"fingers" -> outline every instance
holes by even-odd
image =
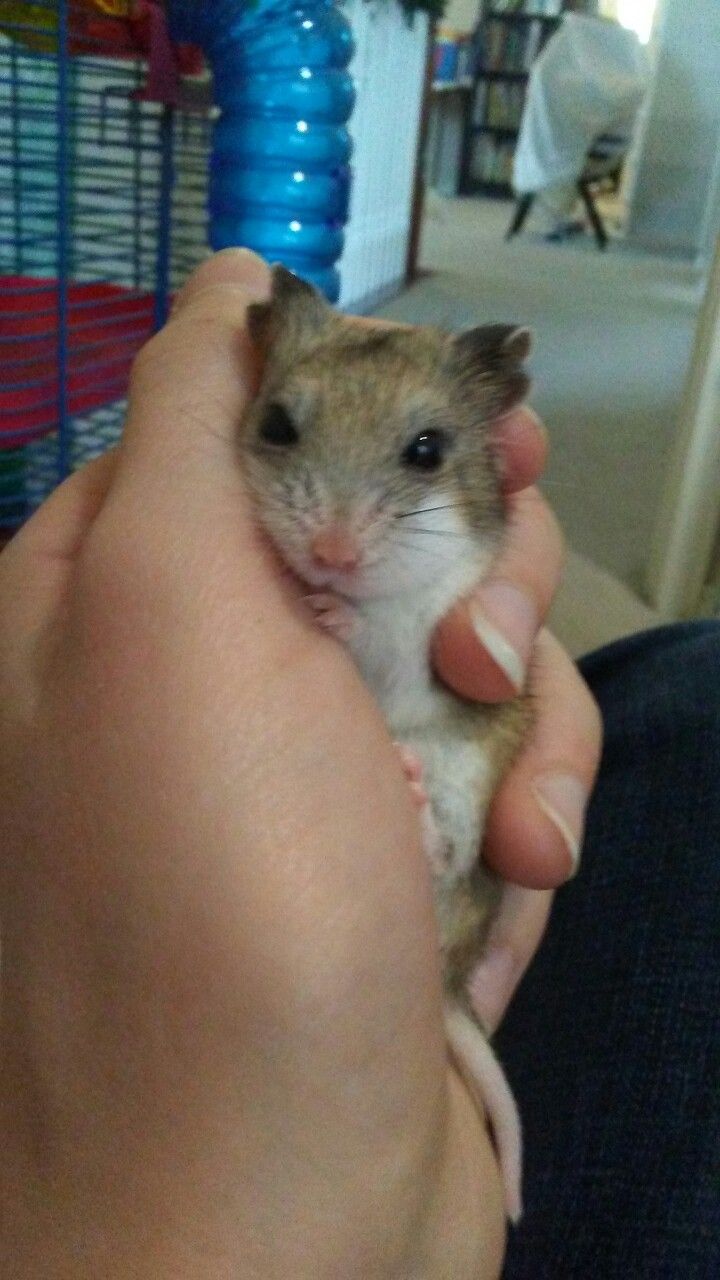
[[[248,302],[266,296],[269,286],[269,269],[259,257],[243,251],[226,251],[207,261],[192,277],[178,296],[171,321],[138,355],[133,373],[129,414],[121,450],[114,451],[74,475],[58,488],[11,542],[0,561],[0,573],[6,599],[13,601],[13,626],[34,626],[59,599],[74,557],[100,513],[112,505],[118,495],[125,500],[117,523],[128,538],[135,527],[141,540],[146,534],[147,517],[166,513],[177,531],[182,525],[179,514],[185,514],[194,533],[224,493],[235,516],[240,505],[232,483],[234,461],[232,447],[239,422],[257,379],[257,361],[244,327]],[[131,492],[143,519],[134,522],[126,500]],[[25,589],[30,575],[33,591]]]
[[[190,277],[175,297],[172,310],[173,317],[206,290],[217,285],[237,285],[262,297],[266,296],[269,288],[269,266],[264,260],[249,250],[241,248],[228,248],[216,253],[199,267]]]
[[[117,450],[113,449],[69,477],[51,494],[39,509],[18,532],[8,548],[9,557],[31,554],[56,560],[72,560],[88,527],[98,513],[109,487],[117,462]]]
[[[246,328],[247,306],[269,294],[269,269],[254,253],[227,251],[203,263],[179,294],[167,325],[142,349],[133,367],[127,420],[117,473],[108,505],[114,512],[121,505],[129,532],[151,519],[155,531],[175,529],[181,539],[208,525],[209,510],[221,526],[226,515],[237,519],[243,505],[236,453],[237,430],[260,375],[259,359]]]
[[[553,897],[552,891],[522,888],[516,885],[509,884],[504,886],[499,909],[489,933],[483,956],[471,974],[469,985],[469,992],[474,1009],[491,1036],[497,1029],[514,993],[539,946],[547,924]]]
[[[170,321],[140,352],[132,371],[128,414],[113,483],[85,546],[78,568],[78,598],[82,597],[82,634],[102,633],[105,663],[133,672],[141,648],[151,644],[150,633],[161,635],[165,649],[176,648],[175,664],[187,664],[207,678],[206,652],[223,653],[211,675],[218,691],[223,683],[222,663],[231,657],[236,673],[243,668],[259,681],[292,644],[316,642],[303,610],[298,609],[295,584],[278,571],[277,560],[258,526],[242,470],[239,443],[240,427],[261,375],[261,360],[247,329],[247,307],[269,295],[270,269],[253,254],[229,251],[206,261],[178,296]]]
[[[509,527],[506,544],[489,577],[479,586],[471,597],[459,603],[441,623],[435,634],[433,656],[438,673],[449,686],[464,697],[487,702],[504,701],[524,688],[527,669],[537,631],[546,615],[560,580],[563,558],[563,541],[557,521],[537,489],[531,488],[510,497]]]
[[[536,482],[543,471],[547,460],[548,441],[545,429],[534,411],[527,406],[522,406],[497,421],[491,434],[501,465],[505,493],[517,492]]]
[[[536,478],[545,462],[546,438],[532,411],[522,408],[498,422],[495,431],[508,497],[509,529],[505,547],[488,578],[443,620],[434,637],[433,658],[440,677],[462,697],[487,702],[500,702],[522,691],[531,662],[530,687],[538,712],[531,740],[495,798],[488,820],[485,855],[489,864],[505,878],[535,889],[557,886],[573,873],[579,856],[586,805],[598,765],[601,741],[600,717],[589,691],[560,645],[546,632],[535,639],[559,584],[563,559],[563,541],[556,519],[535,487],[523,487]],[[488,987],[488,999],[500,1009],[532,952],[524,952],[518,941],[497,965],[498,973]],[[543,914],[536,898],[518,914],[531,939],[536,933]],[[526,912],[538,923],[533,933]]]
[[[502,878],[533,888],[557,887],[575,872],[580,854],[586,807],[599,764],[602,736],[600,715],[591,693],[560,644],[545,630],[538,637],[530,678],[530,691],[536,710],[535,725],[528,743],[499,790],[491,806],[486,833],[485,859]]]
[[[117,450],[112,450],[75,473],[61,484],[15,536],[0,557],[0,593],[4,601],[0,630],[18,639],[36,632],[55,608],[67,584],[75,556],[104,502],[117,464]]]
[[[268,295],[269,270],[262,260],[247,252],[227,251],[202,265],[178,297],[169,323],[143,348],[134,365],[130,390],[130,400],[119,479],[130,473],[135,478],[151,473],[153,483],[163,472],[172,489],[176,480],[187,487],[194,477],[201,481],[209,458],[221,456],[226,460],[249,397],[255,391],[259,372],[258,359],[246,329],[247,306]]]

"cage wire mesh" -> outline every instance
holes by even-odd
[[[88,12],[94,8],[110,15],[123,13],[123,0],[23,3],[0,1],[0,356],[4,370],[0,393],[0,528],[18,525],[66,474],[115,443],[121,433],[128,373],[134,353],[166,317],[171,294],[206,252],[206,190],[210,129],[209,113],[187,113],[139,98],[148,70],[142,57],[119,56],[112,23],[88,24]]]

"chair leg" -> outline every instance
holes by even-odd
[[[603,223],[594,201],[588,182],[580,180],[577,184],[577,188],[581,197],[591,223],[599,250],[605,250],[608,243],[608,237]]]
[[[517,201],[511,223],[506,233],[505,239],[509,240],[521,230],[527,218],[535,198],[535,193],[530,193],[522,196]]]

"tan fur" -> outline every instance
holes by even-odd
[[[441,935],[444,963],[443,969],[444,985],[449,994],[463,1002],[467,980],[482,951],[484,942],[498,906],[501,892],[501,882],[486,867],[482,861],[478,861],[468,877],[464,877],[452,886],[443,905]],[[495,792],[524,742],[533,722],[533,712],[529,698],[524,696],[491,709],[491,726],[483,730],[492,764],[491,796]]]
[[[263,318],[263,307],[251,308],[251,320],[266,335],[273,331],[278,345],[269,352],[265,377],[258,397],[242,427],[241,440],[250,458],[260,463],[264,498],[275,467],[283,468],[285,462],[258,444],[255,432],[268,404],[277,401],[294,411],[300,426],[312,421],[312,431],[302,445],[309,467],[330,474],[341,493],[352,499],[371,470],[376,473],[379,463],[385,467],[389,498],[424,498],[428,481],[416,483],[412,475],[398,476],[397,458],[413,428],[435,427],[452,431],[458,441],[450,475],[454,498],[475,529],[499,534],[503,518],[496,463],[486,437],[476,426],[497,416],[505,408],[510,388],[516,390],[518,372],[491,364],[480,379],[467,378],[467,355],[442,331],[430,329],[371,329],[331,312],[303,328],[292,305],[283,330]],[[251,466],[251,480],[257,477],[259,468]]]

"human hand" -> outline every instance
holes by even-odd
[[[501,701],[515,695],[527,680],[536,718],[529,740],[495,796],[487,822],[484,858],[508,882],[474,985],[477,1004],[489,1029],[497,1027],[516,988],[542,939],[555,889],[576,872],[581,847],[585,810],[599,764],[602,736],[601,719],[593,697],[567,653],[543,625],[561,576],[563,545],[558,523],[534,483],[545,466],[546,438],[535,415],[523,407],[497,423],[496,445],[504,472],[508,515],[508,538],[490,576],[442,622],[436,637],[435,659],[440,676],[462,696],[483,701]]]
[[[562,575],[563,539],[556,519],[534,483],[545,467],[548,440],[535,414],[523,407],[499,420],[494,431],[495,447],[504,478],[509,536],[489,578],[479,585],[472,597],[458,605],[438,628],[435,647],[436,669],[447,684],[465,697],[483,702],[501,701],[516,695],[527,684],[535,712],[535,724],[526,744],[495,797],[489,813],[483,855],[491,867],[508,882],[474,985],[475,1004],[489,1030],[495,1030],[543,935],[555,889],[576,872],[582,840],[585,810],[599,763],[602,736],[600,716],[592,696],[571,659],[543,624]],[[228,282],[245,271],[241,258],[222,253],[204,267],[204,280]],[[386,323],[359,319],[360,324]]]
[[[447,1063],[432,904],[414,811],[395,751],[375,706],[342,650],[313,627],[255,526],[234,453],[236,429],[258,375],[244,325],[247,304],[267,292],[267,269],[251,255],[224,255],[197,272],[166,327],[146,348],[136,365],[123,446],[63,484],[0,556],[0,801],[4,830],[0,886],[3,957],[0,1095],[0,1191],[4,1224],[0,1270],[15,1277],[226,1277],[280,1278],[491,1277],[499,1271],[503,1237],[501,1194],[489,1138],[464,1087]]]

